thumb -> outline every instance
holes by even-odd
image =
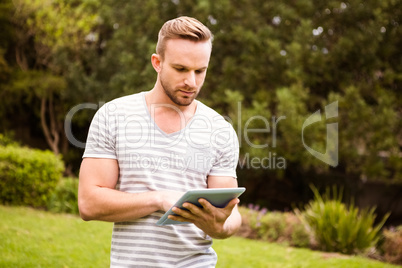
[[[226,209],[228,209],[233,210],[233,209],[236,205],[240,203],[240,200],[237,198],[232,199],[230,202],[229,202],[225,208]]]

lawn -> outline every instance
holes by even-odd
[[[22,207],[10,207],[0,206],[0,267],[109,267],[109,253],[112,224],[103,222],[85,222],[75,216],[45,212]],[[214,240],[214,248],[218,254],[219,258],[217,267],[279,267],[284,268],[288,267],[351,268],[355,267],[384,268],[402,267],[383,263],[364,258],[339,255],[313,251],[305,249],[298,249],[265,242],[249,240],[237,237],[224,240]]]

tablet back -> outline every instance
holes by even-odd
[[[182,208],[183,203],[188,202],[196,205],[201,207],[198,201],[200,198],[204,198],[216,207],[222,208],[226,206],[231,200],[238,197],[245,191],[245,187],[240,187],[236,188],[217,188],[199,189],[191,190],[185,193],[160,219],[157,223],[157,225],[180,224],[187,224],[190,222],[181,222],[175,221],[168,219],[168,215],[175,215],[172,211],[172,207],[177,207]]]

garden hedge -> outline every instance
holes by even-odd
[[[0,146],[0,203],[10,205],[20,205],[36,207],[45,207],[52,193],[62,176],[64,169],[64,164],[60,157],[49,151],[45,151],[12,145]]]

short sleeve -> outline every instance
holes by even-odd
[[[83,157],[104,158],[117,159],[116,152],[116,122],[112,119],[116,118],[107,110],[108,104],[105,104],[97,111],[91,123],[88,134],[87,140]]]
[[[213,140],[214,146],[216,147],[218,155],[208,175],[215,176],[229,176],[237,178],[236,169],[238,164],[239,154],[239,144],[238,140],[237,135],[233,128],[230,124],[226,122],[225,126],[217,131],[218,132],[215,136]]]

